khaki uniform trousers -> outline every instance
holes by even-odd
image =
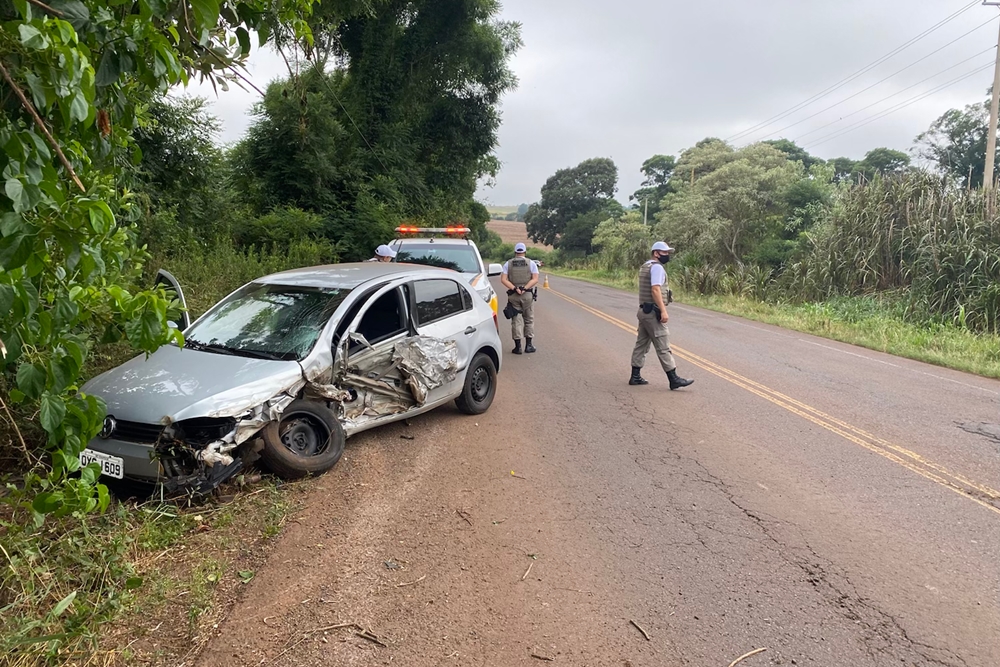
[[[523,338],[533,338],[534,334],[534,328],[533,307],[534,301],[532,291],[529,290],[520,295],[515,293],[508,296],[509,301],[520,313],[511,318],[512,332],[512,336],[514,340],[519,340]]]
[[[637,314],[638,322],[638,336],[632,356],[631,365],[637,368],[642,368],[651,342],[663,369],[667,373],[676,369],[676,365],[669,344],[669,332],[667,326],[660,322],[655,310],[647,314],[640,307]]]

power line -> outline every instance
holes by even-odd
[[[912,85],[895,92],[893,94],[881,99],[836,120],[828,123],[799,136],[794,139],[795,143],[810,135],[814,134],[854,116],[891,99],[907,91],[917,87],[939,76],[983,55],[988,52],[992,51],[997,47],[993,46],[988,48],[981,52]]]
[[[770,125],[834,92],[908,48],[980,3],[979,0],[975,0],[962,8],[877,60],[829,87],[787,110],[772,117],[754,126],[729,137],[725,141],[732,141]]]
[[[811,149],[827,142],[854,131],[914,104],[962,81],[994,67],[994,63],[990,63],[929,91],[909,99],[871,117],[864,119],[838,131],[836,131],[808,144],[807,148]]]
[[[793,123],[773,132],[769,132],[767,136],[775,136],[791,128],[801,124],[847,102],[876,87],[920,63],[984,27],[996,21],[998,17],[994,17],[976,27],[903,68],[836,103],[822,110]],[[988,51],[996,47],[991,47]],[[975,56],[980,55],[986,51]]]

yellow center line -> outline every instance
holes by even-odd
[[[837,418],[697,355],[672,345],[671,350],[678,356],[692,364],[819,426],[857,445],[907,469],[999,515],[1000,508],[988,501],[1000,501],[1000,492],[985,485],[974,482],[915,452],[880,438]],[[638,328],[549,287],[550,292],[608,323],[636,335]]]

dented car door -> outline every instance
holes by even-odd
[[[470,293],[454,280],[447,278],[437,278],[415,281],[410,284],[411,302],[417,331],[420,335],[455,342],[458,352],[458,370],[464,371],[476,350],[473,349],[474,335],[479,324]],[[459,373],[456,380],[440,388],[439,395],[460,393],[463,374]]]

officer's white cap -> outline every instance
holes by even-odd
[[[675,249],[671,247],[666,243],[662,241],[656,241],[652,247],[652,251],[671,252]]]
[[[377,256],[395,258],[398,253],[392,249],[387,245],[379,245],[375,252]]]
[[[517,243],[514,249],[516,253],[526,252],[526,245],[523,243]]]

